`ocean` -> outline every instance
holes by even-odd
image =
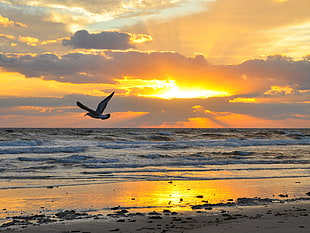
[[[287,178],[310,177],[310,129],[137,129],[80,129],[66,128],[36,129],[31,128],[19,129],[0,129],[0,189],[11,189],[35,187],[64,186],[127,181],[152,180],[213,180],[246,179]]]
[[[130,209],[147,208],[189,207],[198,203],[196,197],[208,197],[208,202],[216,202],[230,198],[237,198],[243,195],[269,197],[281,195],[285,197],[306,197],[309,191],[310,177],[310,129],[201,129],[177,128],[173,129],[159,128],[104,128],[100,129],[60,128],[2,128],[0,132],[0,220],[23,213],[37,213],[43,211],[56,212],[60,210],[73,209],[98,212],[114,206],[125,206]]]

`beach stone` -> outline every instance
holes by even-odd
[[[145,216],[145,214],[143,213],[138,212],[136,213],[129,213],[128,215],[129,217],[134,216]]]
[[[150,215],[160,215],[162,214],[155,211],[147,213]]]
[[[152,215],[154,216],[149,216],[149,219],[162,219],[162,217],[157,215]]]
[[[249,198],[243,197],[245,198],[238,198],[236,203],[239,205],[257,205],[268,204],[273,202],[273,199],[267,198],[259,198],[257,197],[253,198]]]
[[[64,210],[66,211],[62,211],[55,214],[55,216],[56,216],[61,219],[68,220],[79,219],[83,217],[88,217],[90,216],[86,213],[76,213],[76,211],[72,210]]]
[[[120,209],[120,206],[116,206],[118,207],[112,207],[111,210],[116,210]]]
[[[128,213],[128,211],[124,209],[125,210],[118,211],[115,213],[122,214]]]
[[[288,197],[288,194],[279,194],[279,197],[285,198],[283,197]]]
[[[115,229],[110,230],[110,232],[114,232],[119,231],[121,230],[119,228],[115,228]]]

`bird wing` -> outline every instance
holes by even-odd
[[[114,92],[111,93],[111,94],[98,104],[97,108],[96,110],[97,114],[102,114],[102,113],[106,107],[108,103],[114,94]]]
[[[78,106],[82,109],[87,111],[91,113],[97,114],[95,111],[89,108],[78,101],[75,103],[77,103],[77,107]]]

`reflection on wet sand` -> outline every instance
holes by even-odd
[[[305,196],[305,187],[309,187],[310,179],[306,178],[302,179],[297,179],[240,180],[210,181],[151,181],[129,182],[75,186],[60,187],[33,189],[14,189],[0,190],[0,208],[1,218],[23,214],[39,213],[52,213],[61,210],[75,209],[81,211],[103,213],[108,211],[114,207],[120,207],[137,211],[145,211],[160,210],[167,208],[172,211],[184,211],[191,210],[191,206],[206,203],[212,204],[234,200],[241,197],[271,197],[279,198],[279,194],[284,194],[291,198]]]

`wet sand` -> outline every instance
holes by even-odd
[[[255,232],[274,233],[288,233],[309,232],[310,228],[309,216],[310,212],[310,201],[297,201],[295,202],[283,203],[266,205],[241,207],[241,206],[218,209],[216,213],[211,214],[206,210],[192,211],[180,213],[173,213],[168,211],[148,213],[142,216],[128,213],[118,214],[112,217],[93,217],[89,219],[76,220],[72,221],[68,220],[55,223],[20,226],[13,226],[5,229],[1,229],[0,232],[50,233],[85,232],[83,233],[126,232],[191,232],[195,233],[212,232],[239,233],[246,232],[257,233]]]
[[[0,232],[17,232],[34,233],[38,232],[65,233],[82,232],[86,233],[117,232],[219,232],[227,233],[232,232],[265,232],[280,233],[310,232],[310,201],[309,178],[299,179],[239,180],[217,181],[148,181],[87,185],[68,187],[58,187],[0,190],[0,214],[2,221],[0,228]]]

